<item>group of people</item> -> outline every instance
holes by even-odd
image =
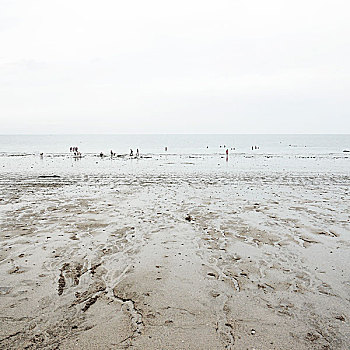
[[[77,146],[72,146],[74,147],[70,147],[70,152],[73,152],[74,156],[77,157],[81,157],[81,151],[80,153]]]
[[[260,147],[255,145],[256,146],[251,146],[251,150],[256,150],[260,149]],[[220,145],[220,148],[226,148],[226,145]],[[233,147],[231,147],[231,150],[235,150],[235,148]],[[228,148],[226,151],[226,155],[228,152]],[[208,146],[207,147],[208,149]]]
[[[140,156],[139,152],[139,148],[138,150],[137,148],[135,156],[136,157],[138,158]],[[134,157],[134,154],[132,149],[130,149],[130,157]]]
[[[130,157],[135,157],[139,158],[138,157],[140,156],[139,149],[136,150],[136,152],[135,156],[134,155],[134,153],[132,149],[130,149],[130,155],[129,153]],[[116,153],[111,150],[110,153],[111,158],[115,157],[116,155]],[[105,156],[103,153],[104,152],[100,152],[99,156],[102,158]]]
[[[224,146],[220,145],[220,148],[223,148],[221,147],[226,148],[226,145],[222,145]],[[235,147],[231,147],[230,150],[235,150]],[[208,145],[207,148],[209,148]],[[228,148],[227,149],[228,151]]]

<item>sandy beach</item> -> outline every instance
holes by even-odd
[[[349,191],[350,179],[349,174],[261,172],[201,172],[192,170],[185,172],[137,172],[94,174],[61,173],[55,177],[37,172],[24,174],[3,171],[0,176],[1,253],[0,258],[0,348],[5,349],[293,349],[348,349],[350,345],[350,269],[350,214]]]
[[[350,1],[293,0],[211,1],[196,0],[172,1],[0,0],[0,350],[350,350]]]

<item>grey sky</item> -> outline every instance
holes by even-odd
[[[0,133],[300,133],[350,133],[350,1],[298,0],[182,1],[50,0],[0,0]]]

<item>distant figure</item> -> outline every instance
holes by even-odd
[[[100,151],[100,157],[102,158],[104,156],[102,151],[101,153]]]
[[[113,153],[112,149],[110,152],[111,154],[111,158],[112,158],[114,153]]]
[[[169,148],[165,147],[165,151],[169,150],[167,149]]]
[[[40,153],[40,157],[43,158],[43,153]]]
[[[228,156],[229,152],[228,148],[227,150],[226,148],[226,156]]]
[[[130,149],[130,157],[134,156],[133,155],[133,151],[134,150]]]
[[[70,147],[70,152],[72,152],[72,147]]]
[[[139,149],[137,149],[136,152],[136,157],[139,157]]]
[[[252,150],[254,150],[254,147],[252,145]]]

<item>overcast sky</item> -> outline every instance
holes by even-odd
[[[350,133],[350,0],[210,0],[187,1],[122,0],[0,0],[0,133],[144,133]]]

